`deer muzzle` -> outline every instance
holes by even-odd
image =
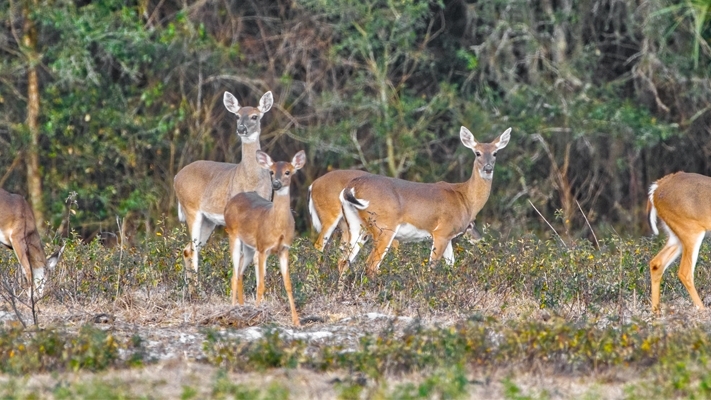
[[[278,190],[282,188],[283,186],[282,182],[277,180],[278,181],[272,181],[272,186],[273,190]]]
[[[237,127],[237,133],[241,135],[245,135],[247,132],[247,128],[246,126],[242,124],[238,124]]]

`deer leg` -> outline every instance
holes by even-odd
[[[660,287],[662,276],[667,267],[681,254],[682,248],[681,244],[675,234],[669,230],[668,233],[669,238],[665,246],[650,262],[651,290],[651,300],[653,312],[657,313],[659,312],[660,294]]]
[[[243,291],[243,270],[242,266],[243,260],[241,259],[242,253],[242,243],[240,239],[236,238],[234,240],[230,240],[230,248],[233,264],[233,273],[231,289],[232,306],[235,306],[238,302],[241,306],[244,304]]]
[[[24,232],[18,230],[10,239],[13,250],[23,270],[25,276],[29,285],[33,285],[36,289],[36,281],[43,278],[44,274],[44,268],[38,269],[33,271],[30,260],[31,260],[30,249],[27,245],[27,240]],[[34,275],[35,271],[37,275]],[[40,277],[36,276],[41,275]]]
[[[702,232],[690,235],[683,238],[683,243],[684,243],[681,262],[678,274],[679,278],[686,288],[690,295],[693,302],[698,309],[704,309],[704,306],[695,288],[694,281],[694,275],[696,263],[698,259],[698,254],[700,247],[706,233],[702,231]]]
[[[256,279],[257,283],[256,304],[258,306],[264,296],[265,290],[265,286],[266,264],[268,253],[260,251],[257,251],[256,257],[258,261],[255,265]]]
[[[288,263],[288,248],[285,247],[280,251],[279,256],[280,268],[283,279],[284,284],[287,294],[289,302],[293,325],[300,326],[300,322],[296,311],[295,304],[292,291],[292,286],[290,278]]]
[[[448,264],[452,265],[454,261],[453,251],[451,241],[452,240],[445,237],[440,237],[433,235],[433,245],[431,251],[429,265],[434,265],[438,260],[444,256]]]
[[[347,246],[347,251],[343,253],[342,257],[338,264],[339,272],[342,275],[358,254],[365,240],[365,232],[362,227],[361,222],[361,218],[353,206],[343,205],[343,215],[347,225],[348,231],[349,242]]]
[[[342,215],[339,215],[337,219],[329,223],[331,224],[324,224],[322,229],[315,243],[316,250],[323,252],[326,245],[329,242],[330,238],[337,226],[341,226]],[[342,224],[345,225],[345,223]]]
[[[366,265],[366,273],[369,278],[374,278],[378,271],[379,267],[383,260],[400,228],[399,225],[394,231],[389,229],[382,229],[376,234],[372,232],[374,248],[367,260]]]

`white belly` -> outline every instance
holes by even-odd
[[[4,231],[0,230],[0,243],[1,243],[6,246],[11,247],[12,247],[10,241],[9,242],[9,237],[11,234],[11,232],[8,232],[7,236]]]
[[[207,219],[216,224],[220,226],[224,226],[225,225],[225,221],[224,214],[219,214],[206,212],[202,212],[203,216]]]
[[[431,239],[431,235],[428,231],[420,229],[408,223],[405,223],[398,226],[397,234],[395,235],[395,239],[401,242],[413,242],[426,240]]]

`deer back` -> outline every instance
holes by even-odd
[[[711,230],[711,177],[693,173],[680,172],[664,176],[653,184],[651,198],[659,218],[669,225],[683,226],[688,224],[692,225],[698,229]]]

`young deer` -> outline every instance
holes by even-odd
[[[358,170],[335,170],[325,174],[313,181],[308,190],[308,206],[312,221],[313,226],[319,234],[314,244],[315,248],[320,251],[323,251],[336,227],[340,228],[341,234],[341,245],[344,245],[350,241],[349,232],[346,224],[342,217],[342,207],[339,199],[339,195],[342,190],[349,182],[355,178],[368,174],[367,172]]]
[[[228,111],[236,115],[237,121],[236,132],[242,143],[241,148],[242,155],[240,164],[206,161],[196,161],[182,168],[174,178],[174,188],[178,203],[179,218],[182,223],[186,221],[191,240],[183,250],[183,254],[186,271],[193,271],[196,279],[198,270],[198,252],[206,243],[216,226],[225,226],[224,212],[227,201],[237,193],[249,191],[254,191],[260,196],[267,200],[271,199],[271,190],[269,173],[261,168],[255,158],[255,154],[260,148],[261,119],[265,113],[271,109],[273,102],[272,92],[266,92],[261,98],[258,107],[240,106],[236,98],[230,92],[224,92],[223,102]]]
[[[33,285],[38,295],[41,295],[44,286],[45,268],[53,269],[58,262],[64,247],[46,259],[32,210],[27,202],[22,196],[0,189],[0,243],[14,251],[17,258],[22,267],[28,282]]]
[[[243,291],[243,272],[253,259],[255,251],[257,255],[255,268],[257,285],[256,304],[260,303],[265,291],[264,281],[266,272],[266,262],[269,254],[278,252],[281,272],[289,300],[293,324],[300,327],[300,324],[294,302],[288,266],[288,252],[295,234],[295,222],[291,212],[289,188],[293,174],[304,166],[306,157],[303,150],[298,152],[290,162],[275,162],[260,149],[256,154],[256,159],[261,168],[268,170],[271,176],[271,185],[274,190],[273,202],[268,201],[253,192],[238,193],[228,201],[225,210],[226,231],[228,234],[233,263],[232,292],[232,304],[244,304]]]
[[[460,137],[463,144],[476,154],[471,177],[466,183],[418,183],[376,175],[366,175],[352,180],[340,194],[344,216],[350,231],[350,251],[339,263],[340,273],[355,259],[366,237],[363,227],[374,240],[374,248],[366,263],[366,272],[371,277],[375,275],[393,240],[405,242],[433,239],[429,263],[434,263],[442,257],[451,265],[454,261],[454,257],[451,240],[471,227],[476,216],[489,198],[497,152],[509,143],[511,127],[491,143],[478,143],[468,129],[461,126]]]
[[[679,278],[689,293],[694,304],[700,309],[705,308],[694,286],[694,272],[700,247],[704,238],[706,231],[711,230],[711,177],[691,173],[680,172],[664,176],[652,184],[649,190],[647,209],[650,225],[655,235],[658,235],[657,220],[661,220],[662,226],[669,237],[665,246],[650,262],[652,310],[657,314],[660,310],[660,284],[664,271],[681,253],[682,257],[678,273]]]

